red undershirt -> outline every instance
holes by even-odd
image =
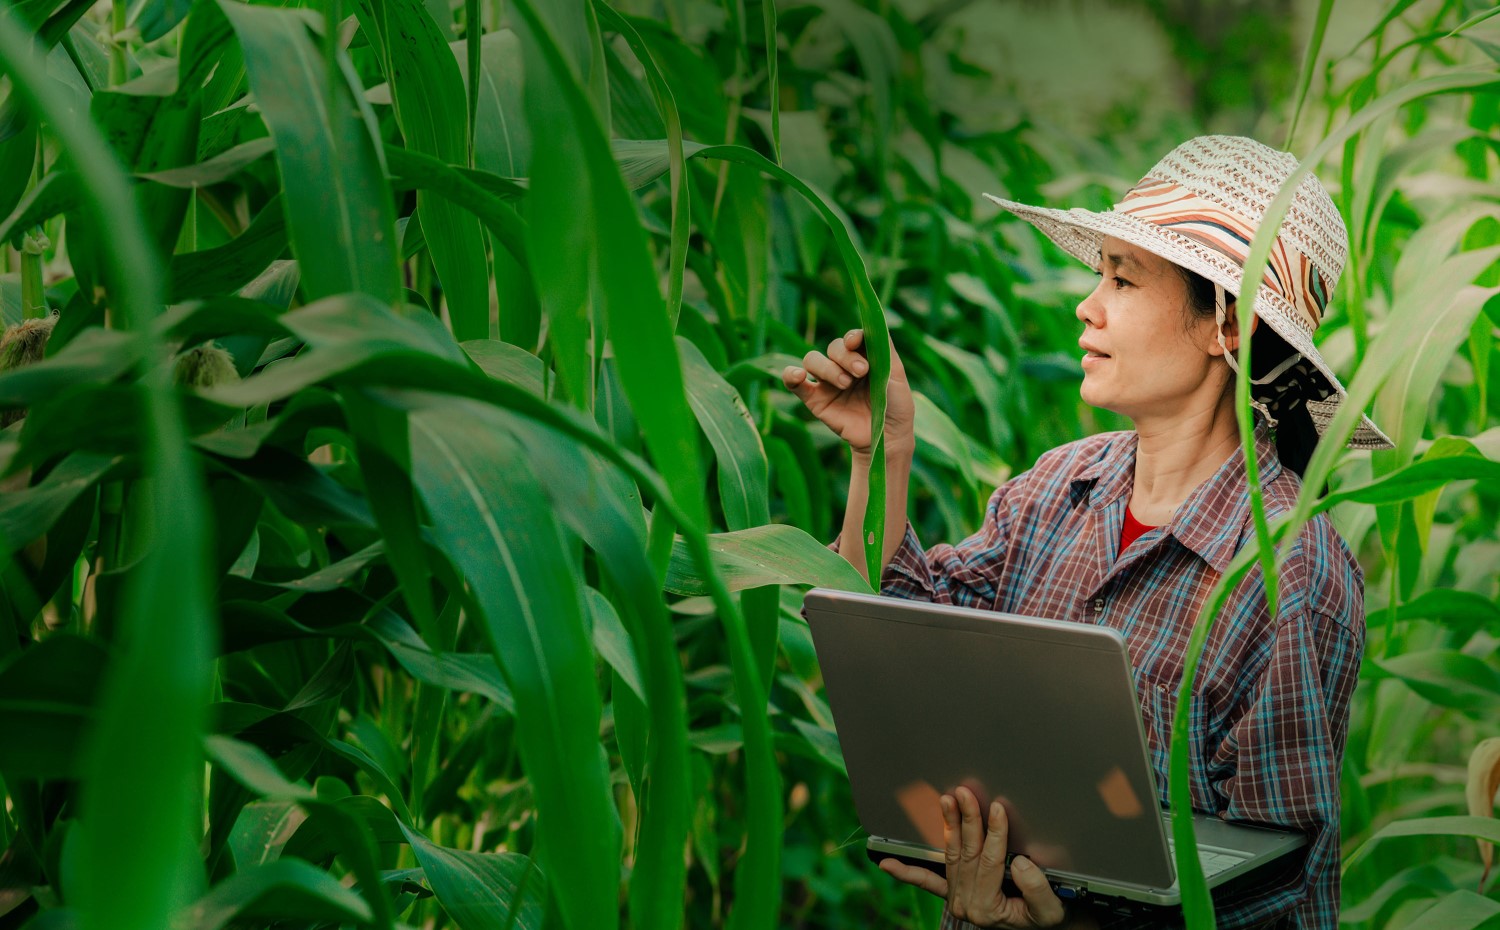
[[[1118,551],[1122,553],[1140,536],[1154,527],[1143,524],[1136,519],[1127,506]]]

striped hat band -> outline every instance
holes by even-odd
[[[1147,176],[1128,192],[1113,210],[1171,231],[1224,255],[1243,268],[1247,260],[1251,242],[1258,224],[1226,209],[1178,183]],[[1273,243],[1264,283],[1303,317],[1301,322],[1310,331],[1316,329],[1328,304],[1331,290],[1327,276],[1313,261],[1290,244],[1285,236],[1278,236]]]

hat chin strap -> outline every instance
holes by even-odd
[[[1216,335],[1219,345],[1224,351],[1224,357],[1232,371],[1237,375],[1240,371],[1235,351],[1231,351],[1227,346],[1223,331],[1227,316],[1226,295],[1224,288],[1218,282],[1214,282],[1215,296]],[[1260,378],[1250,378],[1252,385],[1267,385],[1303,359],[1299,352],[1294,354]],[[1267,422],[1268,428],[1275,428],[1278,422],[1266,405],[1252,397],[1250,403],[1253,408],[1260,412]]]

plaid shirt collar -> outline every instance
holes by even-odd
[[[1166,531],[1220,573],[1227,570],[1251,517],[1243,455],[1238,447],[1210,478],[1194,490],[1177,510]],[[1070,481],[1071,502],[1076,508],[1080,503],[1096,511],[1118,507],[1120,524],[1133,482],[1138,436],[1137,432],[1120,432],[1101,452],[1097,459],[1080,470]],[[1264,419],[1255,417],[1255,446],[1261,484],[1269,484],[1282,470]]]

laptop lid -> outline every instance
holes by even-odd
[[[1024,854],[1047,871],[1106,878],[1113,883],[1164,889],[1176,883],[1122,634],[1110,628],[814,588],[804,602],[861,823],[875,838],[939,848],[944,845],[938,797],[964,783],[974,791],[984,809],[996,797],[1006,805],[1010,826],[1010,852]]]

